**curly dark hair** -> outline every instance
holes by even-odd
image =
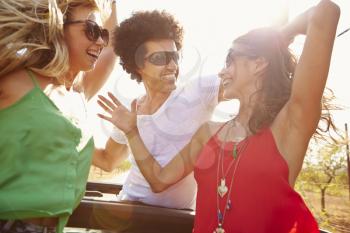
[[[142,11],[136,12],[129,18],[120,23],[120,26],[115,29],[113,36],[113,41],[114,51],[120,58],[122,67],[126,72],[131,74],[131,79],[136,79],[137,83],[143,81],[137,71],[138,68],[143,66],[144,56],[147,52],[143,45],[146,42],[150,40],[167,39],[174,40],[178,51],[182,48],[183,33],[183,29],[170,13],[163,11],[159,11],[155,10],[153,11]]]

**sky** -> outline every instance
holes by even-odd
[[[220,71],[224,64],[225,57],[233,39],[257,27],[279,25],[284,22],[290,19],[319,2],[314,0],[227,0],[205,1],[194,0],[190,1],[176,0],[127,0],[125,1],[117,1],[118,15],[119,22],[131,16],[132,12],[142,10],[165,10],[175,16],[185,29],[184,44],[180,66],[180,82],[185,82],[200,75],[216,74]],[[336,124],[340,129],[344,129],[344,123],[350,123],[350,90],[348,85],[350,77],[346,64],[350,64],[347,56],[350,51],[350,31],[335,40],[332,59],[327,86],[333,90],[337,98],[336,103],[344,107],[344,110],[333,112]],[[115,93],[119,99],[127,105],[133,99],[144,93],[144,87],[129,79],[129,75],[124,72],[118,63],[108,82],[100,93],[104,94],[108,91]],[[213,117],[214,120],[225,120],[238,111],[238,101],[230,101],[221,104],[217,107]],[[342,10],[341,16],[338,27],[338,33],[350,27],[350,0],[335,0]],[[111,126],[95,119],[100,129],[95,132],[97,144],[103,143]],[[300,54],[304,41],[304,37],[298,37],[290,47],[296,54]],[[93,113],[100,110],[93,100],[90,108]]]

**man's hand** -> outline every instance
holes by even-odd
[[[112,93],[108,92],[108,95],[109,99],[108,99],[103,96],[99,95],[98,98],[99,98],[97,102],[110,116],[107,116],[102,114],[98,114],[99,117],[110,122],[124,132],[126,135],[131,132],[135,129],[137,128],[136,102],[136,100],[133,101],[131,105],[131,111],[130,111],[118,101],[118,100]]]

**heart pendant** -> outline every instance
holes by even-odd
[[[218,187],[218,193],[222,199],[223,196],[224,197],[228,190],[227,186],[225,184],[225,179],[221,179],[220,185]]]
[[[221,224],[219,224],[219,226],[215,229],[214,233],[225,233],[225,230],[223,229]]]

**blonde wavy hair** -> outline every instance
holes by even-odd
[[[0,65],[0,77],[1,77],[13,71],[25,68],[30,69],[42,75],[61,79],[69,69],[69,53],[64,38],[64,33],[63,26],[65,18],[69,18],[73,8],[82,6],[86,7],[90,7],[95,10],[100,10],[102,0],[8,0],[4,1],[0,1],[0,52],[1,56]]]

